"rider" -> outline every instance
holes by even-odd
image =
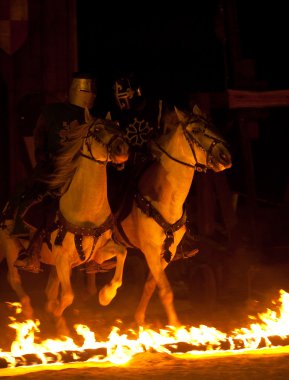
[[[138,176],[146,165],[150,162],[151,158],[148,146],[149,141],[158,135],[161,129],[161,121],[163,101],[159,99],[145,96],[143,90],[138,81],[135,74],[129,72],[115,78],[112,85],[112,96],[110,110],[112,119],[118,121],[121,129],[124,131],[125,137],[130,147],[130,156],[125,168],[122,172],[118,172],[112,169],[108,168],[108,182],[112,184],[108,186],[108,194],[112,210],[115,211],[119,208],[121,201],[127,190],[131,189],[131,186],[127,186],[128,180],[132,186],[135,183]],[[118,185],[116,190],[115,182]]]
[[[23,250],[19,252],[19,256],[14,265],[18,268],[36,273],[40,272],[39,254],[43,240],[45,243],[45,228],[54,220],[54,214],[49,211],[55,210],[58,205],[58,201],[60,189],[50,191],[44,181],[54,172],[54,161],[67,138],[67,134],[71,128],[76,125],[75,122],[82,124],[85,122],[85,108],[89,109],[93,108],[96,95],[96,80],[93,75],[84,73],[74,73],[70,87],[67,101],[60,103],[54,103],[44,106],[41,114],[36,124],[34,131],[35,153],[36,165],[31,176],[25,183],[25,188],[12,197],[6,206],[0,218],[1,222],[0,228],[5,228],[6,221],[11,219],[15,221],[12,234],[29,237],[28,225],[36,231],[30,240],[30,244],[27,250]]]

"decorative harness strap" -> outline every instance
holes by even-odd
[[[58,233],[55,240],[54,244],[61,246],[65,237],[67,232],[70,232],[74,234],[74,239],[76,248],[80,258],[83,262],[85,259],[85,255],[82,244],[83,238],[85,236],[92,236],[94,239],[93,244],[90,255],[87,259],[88,261],[92,255],[97,241],[100,236],[104,234],[107,230],[112,229],[114,225],[114,219],[111,213],[106,220],[101,226],[97,227],[86,227],[75,225],[67,221],[59,210],[58,213],[58,219],[57,223]]]
[[[173,224],[169,224],[158,211],[151,203],[151,202],[144,198],[144,197],[139,191],[135,195],[135,199],[137,207],[144,213],[148,216],[154,219],[163,229],[166,236],[163,245],[163,249],[162,256],[168,264],[171,260],[172,254],[169,249],[171,245],[172,245],[174,241],[174,237],[173,233],[180,229],[186,222],[186,213],[184,210],[182,217],[178,221]]]

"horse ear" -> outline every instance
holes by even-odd
[[[105,117],[105,120],[112,120],[111,114],[110,111],[108,111]]]
[[[195,104],[193,108],[193,113],[196,115],[202,116],[203,114],[201,110],[198,106],[198,105]]]
[[[186,121],[186,117],[185,113],[180,110],[175,106],[174,107],[175,111],[180,122],[184,122]]]

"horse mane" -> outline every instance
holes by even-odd
[[[54,168],[54,172],[49,176],[45,182],[47,183],[49,188],[52,189],[62,188],[70,182],[74,174],[77,167],[80,155],[81,148],[83,143],[83,139],[87,134],[91,124],[89,123],[80,124],[78,121],[73,121],[69,126],[69,128],[61,132],[62,147],[59,151],[57,157],[53,161]]]
[[[166,108],[162,115],[161,122],[161,128],[157,135],[149,144],[149,148],[151,153],[154,158],[154,159],[159,160],[159,159],[162,154],[162,153],[154,142],[156,141],[157,142],[162,144],[163,141],[167,140],[168,136],[172,131],[172,130],[176,129],[179,124],[180,123],[174,108]]]

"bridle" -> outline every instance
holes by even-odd
[[[206,172],[211,162],[213,157],[212,152],[214,147],[219,143],[226,145],[225,141],[212,136],[206,132],[208,128],[211,124],[207,119],[201,116],[193,114],[186,122],[181,122],[182,129],[185,137],[189,145],[195,161],[195,164],[188,163],[178,159],[174,157],[163,148],[158,142],[154,141],[153,142],[164,154],[172,160],[180,164],[191,168],[199,172]],[[213,140],[208,150],[204,149],[193,135],[201,134]],[[205,165],[198,162],[195,150],[195,144],[206,153],[206,163]],[[187,132],[187,126],[193,123],[197,123],[197,122],[202,124],[206,127],[200,127],[195,129],[191,132]]]
[[[85,158],[91,160],[96,163],[100,165],[107,165],[111,160],[112,145],[116,139],[121,138],[125,143],[125,140],[121,132],[117,133],[112,135],[108,142],[109,143],[104,143],[98,135],[103,129],[103,123],[100,121],[96,121],[90,126],[87,134],[84,138],[84,143],[87,148],[89,155],[85,154],[81,150],[80,155]],[[91,141],[91,137],[100,144],[106,148],[106,160],[99,160],[94,157],[91,146],[92,146]],[[115,128],[110,125],[105,127],[107,131],[114,132]],[[102,127],[98,127],[99,124]],[[121,163],[117,165],[122,165]]]

